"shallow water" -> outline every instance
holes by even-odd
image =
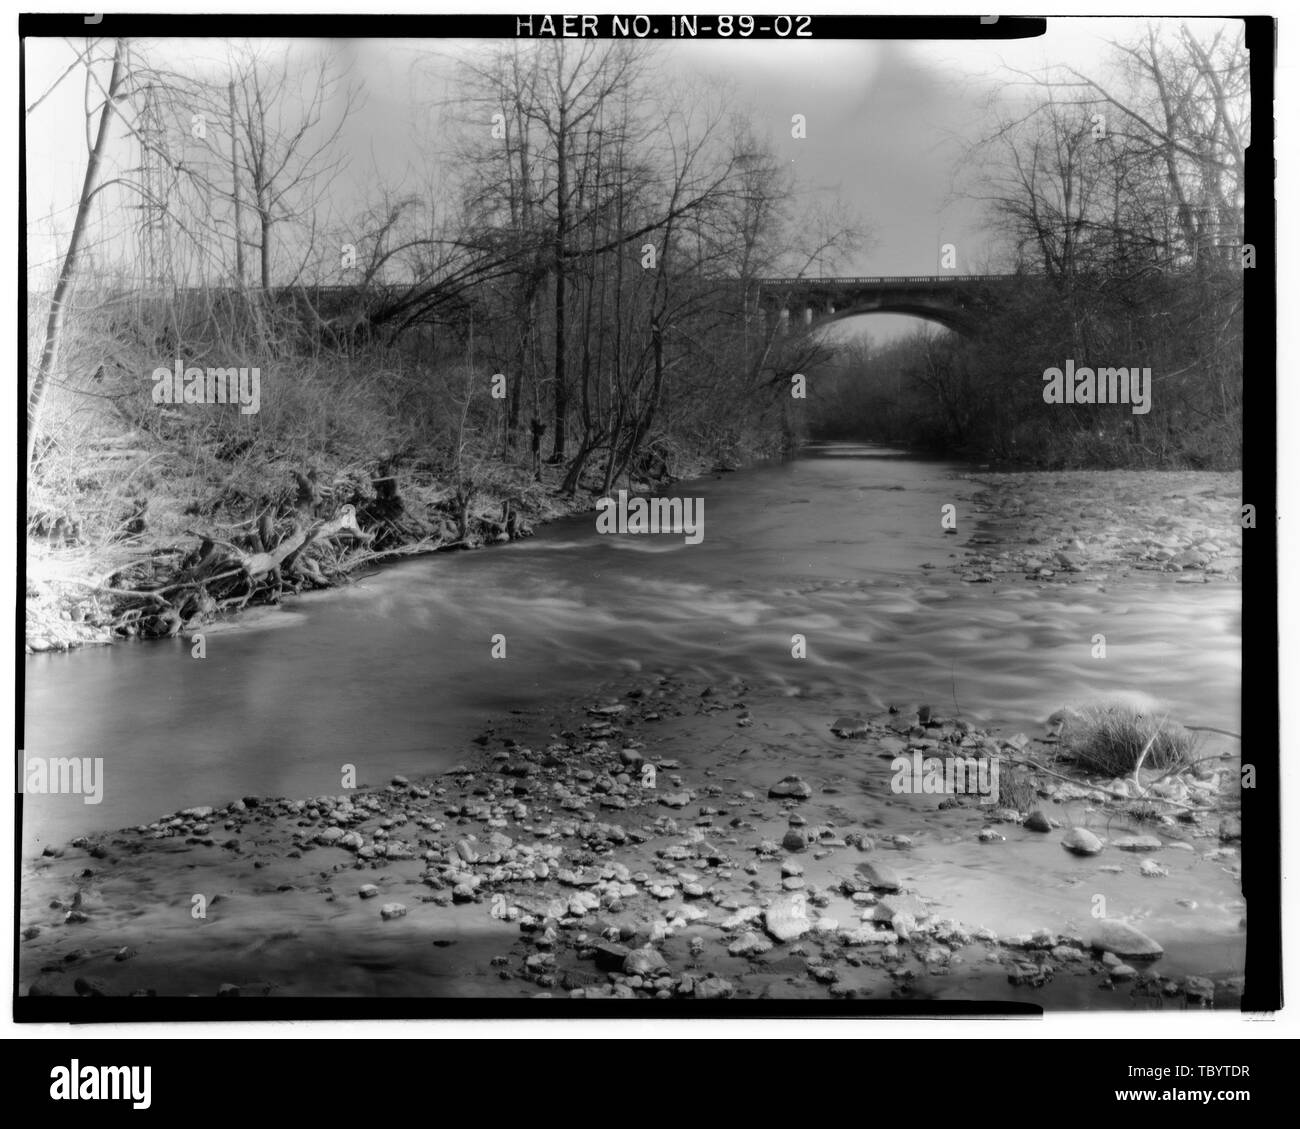
[[[741,677],[824,707],[827,714],[924,700],[977,724],[1036,733],[1056,707],[1104,693],[1138,691],[1163,701],[1178,721],[1237,730],[1240,698],[1240,587],[1231,583],[1179,586],[1155,573],[1095,585],[961,584],[949,567],[978,526],[967,467],[872,446],[830,444],[808,448],[798,459],[684,485],[683,492],[704,499],[704,541],[688,546],[683,535],[598,535],[593,514],[557,521],[528,540],[482,552],[435,555],[385,568],[342,591],[313,595],[207,630],[207,658],[192,659],[188,639],[29,657],[26,661],[26,750],[28,755],[103,757],[106,789],[98,806],[74,796],[25,796],[24,835],[30,845],[144,821],[188,805],[221,802],[242,794],[311,795],[340,792],[343,765],[356,765],[359,783],[382,783],[391,773],[437,771],[465,758],[465,743],[490,717],[583,693],[622,671]],[[940,507],[957,506],[959,534],[944,535]],[[1091,637],[1106,634],[1108,658],[1092,659]],[[791,657],[794,634],[806,636],[807,658]],[[493,659],[493,635],[505,636],[506,658]]]

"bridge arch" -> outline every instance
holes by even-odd
[[[814,319],[812,328],[824,328],[835,322],[875,314],[890,314],[910,316],[935,323],[963,336],[973,336],[979,328],[979,319],[967,311],[952,307],[910,302],[887,303],[857,305],[843,310],[837,309],[833,312]]]

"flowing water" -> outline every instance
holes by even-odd
[[[187,638],[27,658],[25,747],[29,756],[103,757],[106,784],[98,806],[74,796],[25,796],[25,837],[33,844],[146,821],[183,806],[223,802],[242,793],[303,796],[338,792],[341,765],[358,764],[366,781],[444,768],[464,758],[465,742],[490,716],[582,693],[621,670],[732,677],[775,686],[834,711],[879,709],[893,702],[930,701],[977,724],[1036,734],[1056,707],[1103,693],[1137,690],[1163,700],[1178,720],[1236,730],[1240,695],[1240,589],[1232,584],[1176,586],[1159,574],[1140,574],[1107,585],[964,585],[948,567],[976,526],[968,520],[957,537],[942,535],[939,508],[950,501],[969,515],[970,468],[873,446],[831,444],[808,447],[801,458],[683,485],[683,492],[703,499],[704,538],[691,546],[682,535],[599,535],[592,514],[555,521],[530,539],[482,552],[434,555],[385,568],[342,591],[313,595],[207,630],[207,658],[192,659]],[[1090,639],[1101,630],[1111,643],[1105,663],[1092,659]],[[807,638],[807,658],[790,657],[794,634]],[[506,660],[491,657],[497,635],[505,637]]]
[[[618,683],[661,672],[722,682],[738,678],[779,705],[778,761],[808,775],[827,765],[866,797],[888,795],[887,761],[836,743],[826,727],[833,716],[922,701],[981,726],[1035,735],[1059,705],[1134,690],[1161,700],[1176,720],[1236,731],[1240,697],[1240,588],[1235,584],[1176,585],[1166,574],[1136,573],[1107,582],[963,584],[954,568],[970,535],[998,533],[973,512],[971,468],[869,445],[811,446],[797,459],[685,484],[681,492],[703,500],[703,541],[687,545],[684,534],[600,535],[592,514],[556,521],[528,540],[481,552],[434,555],[385,568],[343,590],[304,597],[207,630],[206,659],[192,659],[187,638],[26,659],[27,755],[104,758],[103,802],[86,806],[80,796],[24,796],[24,858],[79,834],[137,824],[186,806],[223,803],[243,794],[305,796],[339,793],[342,765],[356,764],[361,784],[440,770],[466,758],[467,742],[491,719],[617,688]],[[934,810],[933,796],[880,805],[876,828],[912,836],[904,877],[948,916],[1007,933],[1086,924],[1094,889],[1105,889],[1111,915],[1134,916],[1165,945],[1168,974],[1233,975],[1245,959],[1236,862],[1170,848],[1159,855],[1171,874],[1156,881],[1137,876],[1137,858],[1109,853],[1109,873],[1014,825],[996,848],[973,842],[969,814]],[[1004,995],[1005,971],[995,967],[914,987],[920,994]],[[1056,979],[1051,1006],[1098,1006],[1095,986],[1087,976]],[[1076,801],[1053,813],[1110,837],[1133,829]],[[963,516],[958,536],[945,535],[938,517],[948,502]],[[1091,639],[1099,630],[1109,639],[1106,662],[1093,659]],[[791,657],[795,634],[806,637],[807,658]]]

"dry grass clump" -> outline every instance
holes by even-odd
[[[1164,717],[1158,717],[1127,704],[1100,704],[1073,711],[1061,734],[1062,747],[1083,770],[1113,777],[1130,775],[1140,762],[1144,768],[1166,770],[1188,765],[1193,761],[1197,740],[1194,734]]]

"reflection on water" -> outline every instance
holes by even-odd
[[[27,659],[26,745],[29,755],[103,756],[108,779],[104,802],[93,809],[74,797],[26,797],[25,833],[38,842],[91,829],[138,823],[186,805],[219,802],[241,794],[309,795],[339,792],[341,765],[358,764],[363,782],[380,783],[392,772],[434,771],[463,758],[464,743],[489,716],[587,691],[619,670],[744,677],[839,711],[907,701],[959,702],[962,717],[1031,733],[1060,704],[1114,691],[1140,690],[1167,702],[1174,718],[1236,730],[1240,676],[1240,591],[1233,585],[1176,586],[1157,576],[1123,579],[1102,592],[1095,586],[962,585],[947,570],[974,526],[966,520],[958,536],[943,536],[939,507],[951,501],[963,515],[973,488],[956,466],[875,447],[837,444],[812,447],[800,459],[688,485],[705,502],[704,542],[684,545],[681,535],[597,535],[594,514],[559,521],[527,541],[479,553],[439,555],[392,566],[342,591],[307,597],[209,632],[206,660],[194,660],[184,639]],[[1107,658],[1091,658],[1091,637],[1106,634]],[[790,656],[795,633],[807,638],[807,659]],[[506,660],[490,657],[496,634],[506,636]]]

